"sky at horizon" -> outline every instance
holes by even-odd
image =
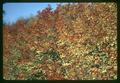
[[[5,14],[3,16],[3,22],[8,23],[12,23],[16,22],[19,18],[30,18],[28,17],[33,16],[37,15],[37,11],[42,10],[48,6],[48,4],[50,4],[53,10],[55,10],[57,6],[57,4],[58,4],[60,3],[7,3],[3,4],[3,9],[5,12]]]

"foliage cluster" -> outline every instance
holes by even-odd
[[[3,25],[3,43],[4,41],[3,48],[4,46],[3,67],[4,79],[9,80],[108,80],[117,79],[117,9],[115,3],[72,3],[63,5],[59,4],[53,12],[50,5],[42,11],[38,11],[37,15],[28,19],[29,20],[21,19],[15,23],[11,25],[7,24]]]

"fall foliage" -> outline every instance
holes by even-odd
[[[3,25],[3,48],[4,52],[3,59],[3,73],[4,79],[9,80],[110,80],[117,79],[117,8],[115,3],[74,3],[68,4],[63,5],[59,4],[55,10],[53,11],[50,5],[42,11],[38,11],[36,16],[32,17],[27,20],[23,19],[17,20],[17,22],[11,25],[7,24]]]

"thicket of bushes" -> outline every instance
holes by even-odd
[[[115,3],[91,3],[93,4],[85,3],[71,3],[73,4],[58,5],[56,9],[53,12],[50,5],[42,11],[38,11],[37,15],[26,20],[24,19],[20,19],[15,23],[11,25],[7,24],[3,24],[3,43],[4,41],[3,47],[4,51],[3,60],[3,67],[4,79],[11,80],[99,80],[116,79],[117,77],[117,21],[117,9]]]

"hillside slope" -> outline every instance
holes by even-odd
[[[50,5],[42,11],[38,11],[37,15],[26,20],[22,18],[12,25],[6,24],[3,25],[3,46],[4,51],[3,60],[3,69],[4,79],[9,80],[108,80],[117,79],[117,9],[115,3],[94,3],[90,4],[86,3],[74,3],[72,4],[58,5],[56,9],[53,12]]]

